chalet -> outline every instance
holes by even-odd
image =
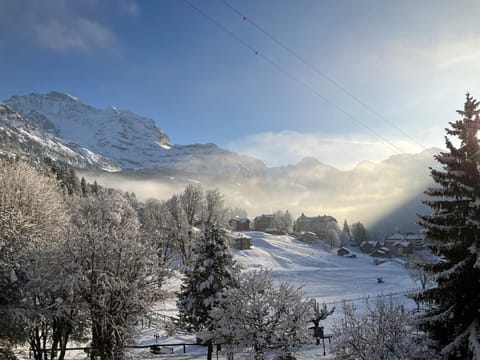
[[[238,250],[247,250],[251,248],[251,247],[252,241],[251,243],[252,238],[248,236],[243,233],[235,232],[233,232],[228,235],[228,237],[231,247]]]
[[[411,243],[414,249],[420,249],[425,247],[425,237],[423,234],[413,233],[407,233],[406,236],[406,240],[410,243]]]
[[[390,251],[389,249],[385,247],[382,247],[378,249],[371,253],[372,256],[378,258],[389,258],[392,256]]]
[[[396,242],[394,243],[392,248],[388,248],[395,254],[401,256],[407,256],[407,255],[412,253],[414,248],[412,244],[408,241],[404,240],[402,241]]]
[[[312,232],[301,232],[297,235],[297,239],[304,242],[309,243],[315,243],[319,240],[316,234]]]
[[[337,255],[344,257],[353,258],[357,257],[356,256],[356,255],[350,252],[350,250],[344,247],[342,247],[337,250]]]
[[[265,232],[272,235],[287,235],[287,232],[285,231],[275,229],[271,228],[270,229],[266,229]]]
[[[263,214],[254,218],[254,230],[256,231],[260,231],[265,232],[268,230],[273,230],[273,215],[271,214]]]
[[[415,249],[419,249],[425,247],[425,240],[423,234],[405,233],[394,233],[385,239],[385,246],[390,249],[394,249],[396,243],[408,242],[412,245],[411,247],[412,251]]]
[[[364,253],[370,254],[375,251],[379,249],[381,246],[379,242],[377,241],[363,241],[360,245],[360,250]]]
[[[245,218],[236,217],[229,220],[229,225],[232,231],[249,231],[250,229],[250,220],[247,218]]]
[[[308,232],[312,232],[316,234],[318,238],[322,239],[326,239],[330,238],[330,230],[338,228],[337,221],[334,217],[328,215],[311,217],[306,216],[302,213],[301,217],[298,217],[295,223],[295,231]]]

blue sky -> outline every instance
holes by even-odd
[[[383,1],[273,0],[255,1],[225,0],[321,71],[340,84],[383,117],[376,116],[303,64],[219,0],[188,0],[266,58],[257,55],[203,16],[183,0],[136,1],[130,0],[52,0],[46,1],[0,0],[0,64],[2,72],[0,99],[33,92],[65,91],[94,106],[102,108],[112,105],[152,118],[168,133],[173,143],[184,144],[213,142],[222,147],[261,158],[269,165],[291,164],[306,156],[313,156],[326,163],[347,169],[361,159],[379,160],[401,151],[416,152],[426,147],[442,146],[446,123],[457,118],[455,110],[462,107],[466,90],[480,98],[480,3],[476,1]]]

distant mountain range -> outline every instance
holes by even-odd
[[[260,160],[222,149],[213,144],[172,145],[167,134],[157,126],[156,122],[128,111],[114,108],[99,109],[83,103],[73,96],[59,92],[51,92],[47,94],[33,94],[21,96],[14,96],[0,104],[0,155],[15,154],[35,160],[47,156],[77,168],[88,178],[100,179],[109,185],[136,192],[141,199],[151,197],[168,198],[174,191],[180,191],[185,184],[196,182],[202,183],[207,188],[219,188],[230,205],[246,208],[251,215],[270,212],[279,209],[288,209],[297,216],[303,212],[309,215],[332,214],[342,223],[345,217],[350,222],[360,220],[383,234],[394,230],[407,231],[418,230],[415,213],[428,211],[421,203],[422,193],[431,182],[428,167],[434,165],[433,156],[440,149],[430,149],[418,154],[400,154],[378,163],[367,161],[359,163],[353,170],[343,171],[324,164],[314,158],[306,158],[294,165],[269,168]]]

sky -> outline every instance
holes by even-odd
[[[86,103],[101,108],[113,105],[153,119],[167,133],[174,144],[213,143],[227,149],[260,158],[269,166],[292,164],[309,155],[338,168],[350,168],[361,160],[380,160],[400,152],[417,152],[433,146],[441,147],[444,143],[444,128],[458,117],[454,110],[462,108],[466,91],[480,98],[480,1],[461,1],[306,0],[146,0],[142,1],[126,0],[0,0],[0,100],[34,92],[45,93],[54,90],[70,93]]]

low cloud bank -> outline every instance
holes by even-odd
[[[328,214],[336,217],[340,224],[346,218],[349,222],[362,221],[368,226],[376,223],[389,214],[399,213],[403,224],[409,223],[413,226],[416,219],[415,204],[409,204],[408,214],[401,213],[401,208],[413,198],[420,208],[422,193],[431,182],[428,167],[434,165],[433,155],[439,151],[433,149],[414,155],[405,154],[393,156],[386,160],[378,163],[362,161],[353,170],[343,171],[323,164],[313,159],[307,159],[294,166],[271,168],[262,176],[240,177],[231,178],[198,174],[178,174],[172,177],[172,171],[159,170],[152,173],[131,173],[127,176],[119,174],[97,174],[81,173],[91,182],[95,180],[101,184],[135,193],[138,199],[143,201],[149,198],[166,199],[177,193],[181,192],[188,183],[195,182],[201,183],[205,189],[218,188],[224,196],[227,206],[245,208],[251,217],[280,209],[290,211],[295,217],[303,213],[310,216]],[[389,218],[390,227],[396,227],[395,219]]]

